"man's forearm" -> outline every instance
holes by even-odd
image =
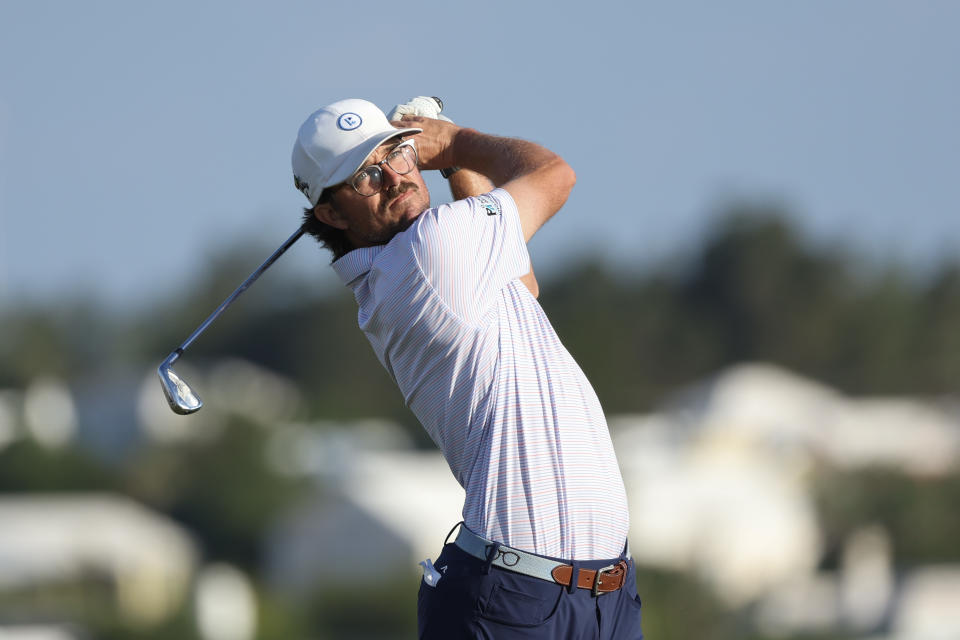
[[[455,165],[475,170],[491,179],[496,186],[506,189],[517,204],[525,239],[529,240],[544,223],[563,206],[576,180],[574,171],[559,155],[537,144],[525,140],[488,135],[469,129],[458,129],[449,147],[451,160]]]
[[[525,140],[484,134],[470,128],[461,128],[457,133],[449,149],[452,165],[471,169],[490,179],[496,187],[509,181],[530,173],[554,161],[562,161],[555,153],[539,145]]]

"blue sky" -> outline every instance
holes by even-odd
[[[531,138],[561,153],[577,170],[579,182],[567,206],[533,240],[530,251],[541,275],[589,254],[626,267],[656,263],[698,243],[722,203],[741,198],[786,202],[803,232],[821,241],[846,244],[869,257],[927,265],[960,250],[960,81],[960,3],[866,1],[746,2],[418,2],[58,2],[7,0],[0,4],[0,305],[86,295],[127,307],[164,299],[202,272],[212,256],[239,241],[257,241],[248,258],[251,271],[294,230],[305,199],[293,188],[288,157],[297,127],[314,108],[345,97],[366,97],[386,109],[417,94],[442,95],[454,120],[488,132]],[[336,287],[326,255],[304,239],[276,268],[316,276],[317,287]],[[442,180],[430,179],[435,203],[445,197]]]

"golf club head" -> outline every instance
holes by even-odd
[[[164,394],[172,410],[176,413],[183,415],[188,415],[197,411],[203,406],[203,402],[193,391],[176,373],[172,367],[173,362],[180,356],[176,351],[158,367],[158,374],[160,378]]]

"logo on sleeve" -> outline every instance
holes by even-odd
[[[502,211],[499,203],[496,199],[489,195],[484,194],[477,197],[481,205],[485,210],[487,215],[490,216],[501,215]]]

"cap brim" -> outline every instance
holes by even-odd
[[[330,176],[328,184],[324,188],[335,185],[345,181],[362,167],[372,153],[381,145],[388,140],[405,135],[421,133],[423,129],[417,128],[404,128],[374,136],[367,140],[352,151],[337,170]]]

